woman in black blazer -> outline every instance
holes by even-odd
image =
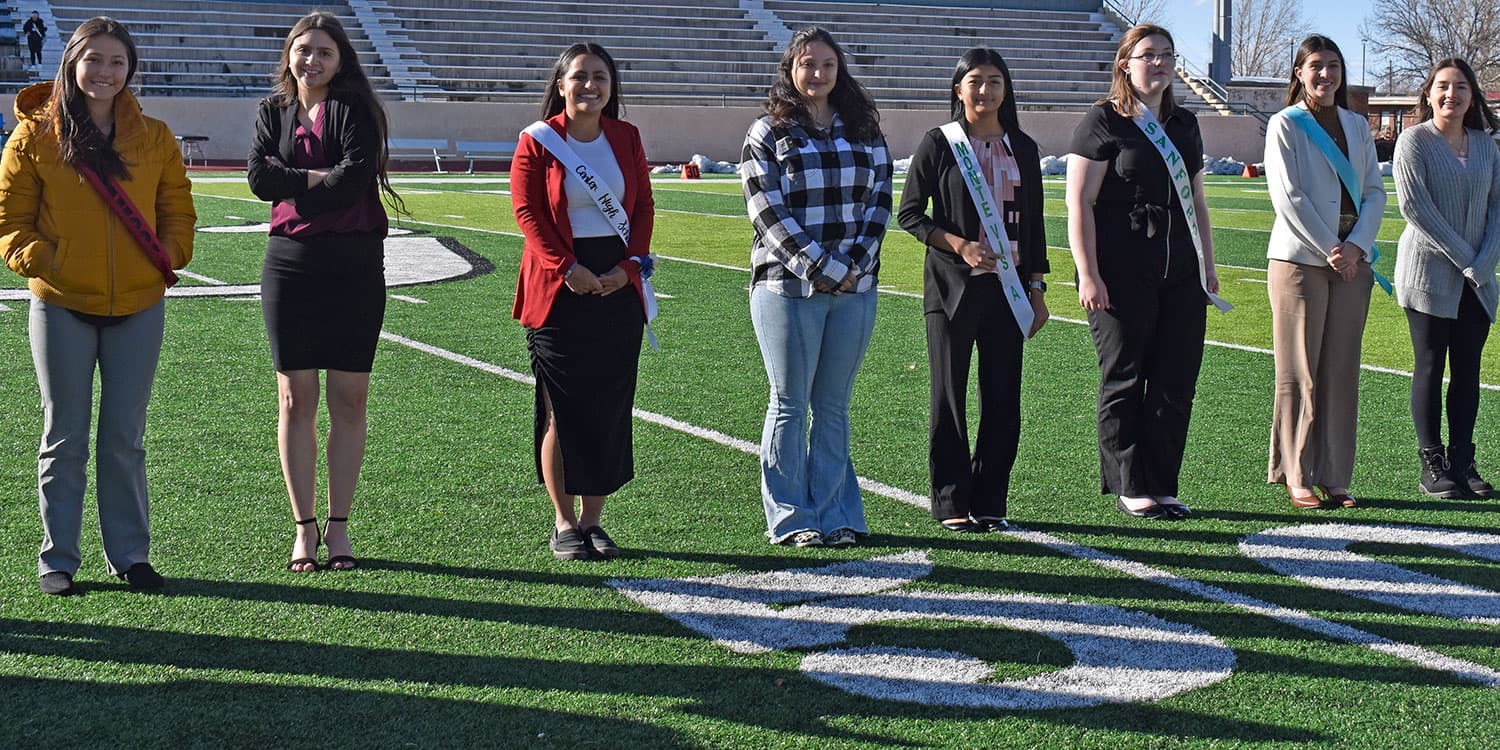
[[[924,276],[924,300],[931,382],[930,450],[931,512],[949,531],[999,531],[1004,529],[1011,468],[1016,457],[1020,431],[1021,345],[1048,320],[1043,275],[1049,270],[1044,231],[1042,186],[1037,145],[1019,127],[1015,95],[1007,65],[996,50],[977,48],[964,53],[954,71],[950,96],[953,119],[962,127],[975,168],[983,177],[993,205],[999,210],[1008,240],[1004,258],[992,248],[967,185],[965,173],[941,128],[931,129],[918,144],[909,169],[898,214],[900,226],[927,245]],[[980,425],[976,444],[970,452],[965,408],[970,358],[978,345]],[[1020,323],[1026,320],[1011,309],[999,270],[1014,264],[1026,299],[1016,304],[1032,313],[1024,338]]]

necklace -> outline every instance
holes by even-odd
[[[1468,138],[1466,130],[1461,130],[1456,143],[1453,138],[1446,134],[1442,134],[1444,141],[1459,158],[1467,158],[1468,154]]]

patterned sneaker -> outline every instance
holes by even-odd
[[[798,532],[784,540],[783,544],[790,544],[795,547],[808,547],[823,546],[824,542],[822,536],[819,532],[811,530],[806,530]]]
[[[857,543],[856,535],[851,529],[845,528],[840,528],[830,533],[824,540],[824,545],[835,547],[848,547],[853,546]]]

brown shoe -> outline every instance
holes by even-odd
[[[1322,500],[1315,491],[1312,495],[1300,497],[1292,493],[1292,489],[1290,485],[1285,485],[1286,492],[1293,506],[1302,509],[1321,509],[1323,506]]]

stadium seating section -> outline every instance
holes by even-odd
[[[883,108],[944,109],[953,63],[964,49],[982,45],[997,48],[1009,61],[1023,109],[1078,110],[1105,94],[1118,25],[1101,13],[791,0],[647,0],[614,4],[565,0],[542,3],[534,0],[346,0],[318,5],[340,16],[375,86],[394,98],[536,102],[558,51],[574,40],[595,40],[610,50],[622,68],[622,78],[632,103],[670,104],[693,100],[743,106],[763,100],[780,52],[793,29],[815,24],[830,28],[851,56],[851,67]],[[97,14],[111,15],[128,25],[142,49],[141,91],[148,95],[259,96],[266,92],[286,29],[309,5],[271,0],[133,0],[129,3],[65,0],[48,4],[56,35],[49,45],[52,61],[30,71],[33,81],[52,76],[61,44],[81,21]],[[21,10],[11,16],[19,28]]]

